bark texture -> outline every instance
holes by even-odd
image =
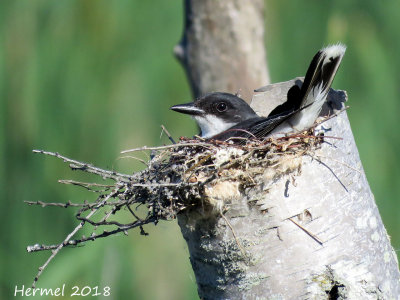
[[[250,102],[254,89],[258,87],[269,83],[269,77],[267,70],[264,42],[264,0],[251,0],[247,1],[237,0],[203,0],[199,1],[185,0],[185,26],[183,36],[180,42],[174,49],[174,53],[184,66],[195,97],[214,91],[224,91],[234,93],[239,92],[246,101]]]
[[[320,148],[291,159],[282,159],[281,163],[253,178],[256,186],[250,189],[242,189],[235,183],[226,182],[224,190],[217,190],[212,186],[208,187],[208,195],[216,200],[224,200],[223,210],[208,208],[184,211],[178,215],[178,221],[189,248],[190,258],[196,277],[199,294],[202,299],[400,299],[400,277],[396,255],[391,246],[362,167],[346,113],[344,112],[321,125],[319,131],[341,139],[326,138]],[[176,47],[175,52],[185,67],[195,95],[213,91],[235,92],[240,87],[247,100],[253,89],[268,82],[263,41],[263,1],[219,0],[190,1],[186,0],[186,26],[181,43]],[[261,115],[266,115],[271,109],[285,100],[287,91],[296,81],[266,86],[253,99],[252,107]],[[332,93],[322,114],[332,113],[343,106],[346,96],[344,92]]]

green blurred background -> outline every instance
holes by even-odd
[[[57,243],[77,225],[72,209],[28,207],[23,200],[64,202],[68,200],[94,200],[94,195],[75,187],[58,184],[56,179],[80,179],[92,181],[96,178],[70,171],[66,165],[56,159],[32,154],[32,148],[59,152],[76,159],[91,162],[101,167],[130,172],[140,167],[136,162],[120,158],[119,151],[143,145],[157,145],[168,142],[165,137],[160,138],[160,125],[164,124],[174,136],[193,135],[196,129],[192,121],[167,110],[171,105],[191,100],[191,94],[182,68],[173,57],[172,50],[182,34],[183,14],[182,1],[104,0],[2,0],[0,6],[0,149],[1,159],[0,184],[1,192],[0,299],[11,299],[16,285],[28,287],[49,253],[26,254],[25,246],[36,243]],[[399,164],[400,142],[398,130],[400,107],[398,96],[400,91],[400,1],[357,0],[291,1],[267,0],[266,41],[272,83],[303,75],[313,54],[322,46],[340,40],[348,45],[348,50],[333,87],[348,90],[350,109],[348,113],[366,173],[393,245],[397,251],[400,247],[400,220],[398,213],[400,186]],[[119,236],[96,241],[80,248],[63,250],[44,273],[39,282],[40,287],[74,286],[112,286],[112,299],[197,299],[195,280],[189,261],[187,249],[175,222],[163,222],[156,226],[149,226],[150,237],[143,237],[135,230],[127,237]]]

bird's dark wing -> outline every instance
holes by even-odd
[[[298,112],[310,106],[311,104],[305,106],[291,112],[285,112],[277,115],[266,117],[257,117],[246,120],[208,139],[224,141],[231,140],[236,144],[245,144],[247,141],[247,139],[259,139],[261,140],[269,136],[274,129]]]
[[[268,136],[271,132],[274,129],[298,111],[293,111],[295,112],[284,113],[270,117],[258,117],[246,120],[232,127],[227,130],[216,135],[210,138],[211,139],[225,141],[229,139],[234,141],[235,143],[242,144],[246,143],[246,139],[262,139]]]
[[[294,84],[289,90],[287,94],[287,101],[282,104],[277,106],[269,113],[268,117],[289,113],[294,111],[300,108],[301,100],[301,91],[300,87],[296,84]]]
[[[225,141],[229,139],[235,140],[233,139],[239,140],[247,138],[256,137],[252,131],[258,128],[269,125],[269,121],[267,121],[267,118],[260,117],[256,117],[244,121],[210,138],[211,139]]]

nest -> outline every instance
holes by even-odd
[[[67,158],[57,153],[41,151],[36,152],[54,156],[62,159],[70,164],[71,169],[94,173],[100,176],[104,179],[108,178],[114,180],[114,184],[106,185],[80,182],[62,179],[61,183],[77,185],[100,194],[95,201],[81,204],[68,202],[64,203],[27,202],[32,205],[36,204],[44,206],[80,207],[76,215],[77,220],[93,225],[95,230],[100,227],[111,226],[112,230],[106,230],[101,234],[93,234],[80,240],[70,240],[68,244],[73,245],[137,227],[141,227],[141,233],[146,235],[142,226],[149,223],[156,223],[161,220],[168,220],[175,219],[178,213],[184,210],[208,206],[221,209],[220,199],[234,198],[238,193],[256,185],[256,179],[261,175],[272,180],[281,175],[299,167],[299,163],[293,163],[296,158],[300,158],[305,154],[318,148],[324,137],[310,134],[302,134],[274,139],[269,139],[262,142],[256,141],[250,141],[241,146],[226,142],[181,138],[180,143],[152,148],[144,147],[125,151],[134,152],[151,150],[151,155],[147,164],[147,168],[132,175],[128,175],[102,169]],[[131,221],[125,223],[117,221],[120,211],[129,212]],[[103,217],[95,219],[91,211],[104,210]],[[226,182],[238,188],[223,191]]]
[[[311,129],[308,133],[261,141],[248,140],[245,145],[209,140],[181,138],[180,143],[158,147],[145,147],[124,151],[129,152],[151,151],[150,159],[146,162],[147,168],[132,175],[101,169],[91,165],[68,158],[57,153],[35,150],[34,152],[56,157],[69,164],[71,169],[95,174],[105,179],[112,179],[112,184],[87,183],[64,179],[60,183],[76,185],[99,194],[95,202],[74,203],[70,202],[62,203],[26,202],[31,205],[67,207],[79,207],[76,217],[81,223],[59,244],[51,245],[38,244],[26,247],[28,252],[52,250],[52,254],[46,263],[40,268],[34,282],[33,286],[46,266],[63,247],[74,246],[101,238],[120,233],[128,234],[128,230],[139,227],[141,235],[147,235],[143,226],[149,223],[157,224],[161,220],[175,219],[180,212],[192,209],[207,208],[211,211],[223,212],[225,203],[234,199],[257,185],[257,177],[266,176],[272,183],[275,178],[300,167],[301,163],[292,163],[296,158],[300,158],[305,154],[318,148],[324,138],[321,134],[316,137]],[[92,235],[76,237],[77,232],[85,226],[92,226]]]
[[[226,202],[238,197],[248,189],[258,185],[257,178],[268,178],[271,183],[283,174],[295,170],[301,166],[301,156],[318,148],[322,141],[322,136],[306,135],[294,135],[289,137],[274,139],[269,139],[263,142],[251,141],[242,147],[228,142],[210,141],[205,142],[197,139],[184,139],[179,143],[168,149],[158,149],[148,168],[141,173],[141,184],[149,184],[140,188],[130,188],[130,197],[136,201],[141,198],[141,202],[148,207],[148,217],[152,216],[156,221],[174,219],[181,210],[210,208],[218,212],[222,211]],[[138,197],[139,193],[143,197]]]

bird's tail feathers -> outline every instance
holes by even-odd
[[[307,71],[301,90],[302,101],[300,107],[303,107],[315,102],[320,102],[325,100],[335,76],[336,73],[346,50],[346,46],[341,43],[329,46],[322,49],[315,55]]]

